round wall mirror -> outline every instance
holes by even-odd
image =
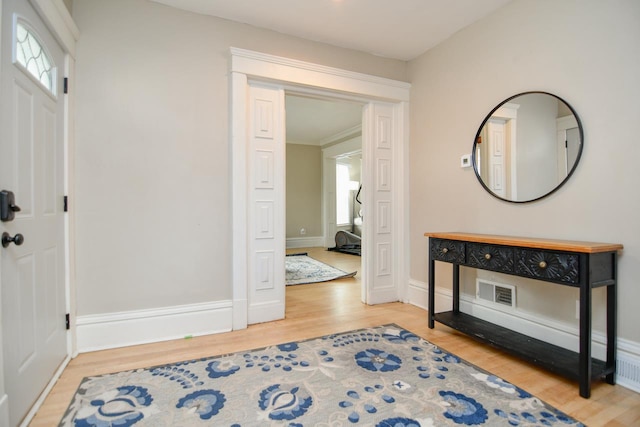
[[[493,109],[482,122],[473,144],[472,161],[476,175],[483,187],[492,195],[503,200],[518,203],[531,202],[547,196],[557,190],[570,178],[580,159],[583,147],[583,131],[581,123],[573,108],[564,100],[552,94],[543,92],[526,92],[508,98]]]

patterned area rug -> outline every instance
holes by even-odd
[[[579,422],[565,415],[526,392],[478,368],[395,325],[387,325],[298,342],[292,342],[262,349],[156,367],[85,378],[61,421],[60,426],[291,426],[364,426],[401,427],[475,425],[500,426],[582,426]]]
[[[348,273],[342,270],[335,268],[310,257],[305,253],[300,254],[295,254],[287,255],[285,261],[286,273],[285,277],[287,286],[292,285],[315,283],[324,282],[337,279],[355,276],[357,272]]]

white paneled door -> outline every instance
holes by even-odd
[[[279,87],[256,83],[249,84],[248,168],[248,204],[248,218],[250,226],[248,232],[248,323],[251,324],[275,320],[284,318],[285,302],[285,201],[285,161],[284,90]]]
[[[363,265],[367,285],[362,300],[369,304],[377,304],[398,300],[397,272],[399,263],[397,257],[398,250],[397,237],[398,230],[395,230],[393,216],[395,199],[398,191],[393,177],[398,175],[395,170],[394,157],[398,144],[398,131],[394,127],[396,123],[394,119],[394,105],[371,102],[364,108],[363,128],[365,172],[365,192],[363,205],[365,230],[364,236]]]
[[[0,248],[1,266],[0,274],[3,368],[11,426],[17,425],[27,413],[67,355],[65,317],[65,267],[63,198],[64,186],[64,103],[63,86],[64,54],[27,0],[3,0],[2,18],[0,87],[0,189],[15,193],[15,204],[20,208],[12,221],[0,222],[0,230],[12,238],[20,234],[25,240],[19,245],[19,238]]]

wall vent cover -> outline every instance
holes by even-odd
[[[476,298],[493,303],[508,306],[514,308],[516,307],[515,286],[490,281],[483,279],[476,279]]]

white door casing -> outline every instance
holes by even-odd
[[[249,263],[248,324],[254,324],[283,318],[285,305],[284,273],[285,239],[285,168],[284,113],[284,91],[281,87],[249,82],[249,105],[248,136],[249,140],[248,171],[249,200],[248,221],[251,225],[248,229],[249,239]]]
[[[408,284],[409,261],[408,256],[408,106],[410,85],[406,83],[235,48],[231,48],[231,120],[233,251],[233,329],[244,329],[254,316],[250,296],[256,258],[252,250],[255,239],[251,236],[255,227],[252,198],[251,179],[248,175],[253,153],[250,144],[251,91],[254,83],[262,81],[287,90],[361,102],[369,113],[363,124],[363,152],[370,152],[377,157],[382,149],[372,149],[377,117],[388,117],[393,155],[382,159],[380,168],[391,176],[383,184],[392,186],[385,197],[379,196],[380,207],[376,207],[372,198],[369,206],[366,197],[364,201],[363,240],[367,246],[363,250],[363,301],[370,303],[403,300]],[[377,175],[372,169],[378,163],[378,158],[369,156],[363,167],[364,187],[373,186]],[[388,213],[388,221],[383,223],[384,233],[374,233],[376,214],[372,214],[369,224],[367,211],[376,209]],[[281,210],[284,222],[284,178],[282,196],[274,200],[274,212]],[[377,251],[388,264],[380,271],[376,265],[377,261],[367,257]],[[381,273],[375,287],[369,290],[368,275],[377,271]],[[275,287],[281,287],[284,296],[284,280],[275,283]],[[284,272],[284,254],[281,260],[274,260],[274,265],[282,264]],[[284,104],[280,110],[274,113],[284,118]],[[275,173],[284,175],[284,170],[275,168]],[[282,178],[276,177],[273,182],[280,182]],[[284,227],[282,237],[284,243]]]
[[[25,416],[67,357],[67,335],[65,327],[66,299],[65,276],[65,232],[63,206],[65,161],[64,139],[65,125],[65,104],[62,91],[65,66],[65,53],[30,4],[20,0],[3,0],[1,76],[0,187],[14,192],[21,211],[17,213],[14,221],[2,223],[2,229],[11,235],[24,234],[24,243],[20,247],[13,244],[1,251],[1,263],[3,368],[11,425],[17,425]],[[13,62],[15,24],[19,22],[36,35],[55,65],[54,95],[50,93],[25,70]]]

